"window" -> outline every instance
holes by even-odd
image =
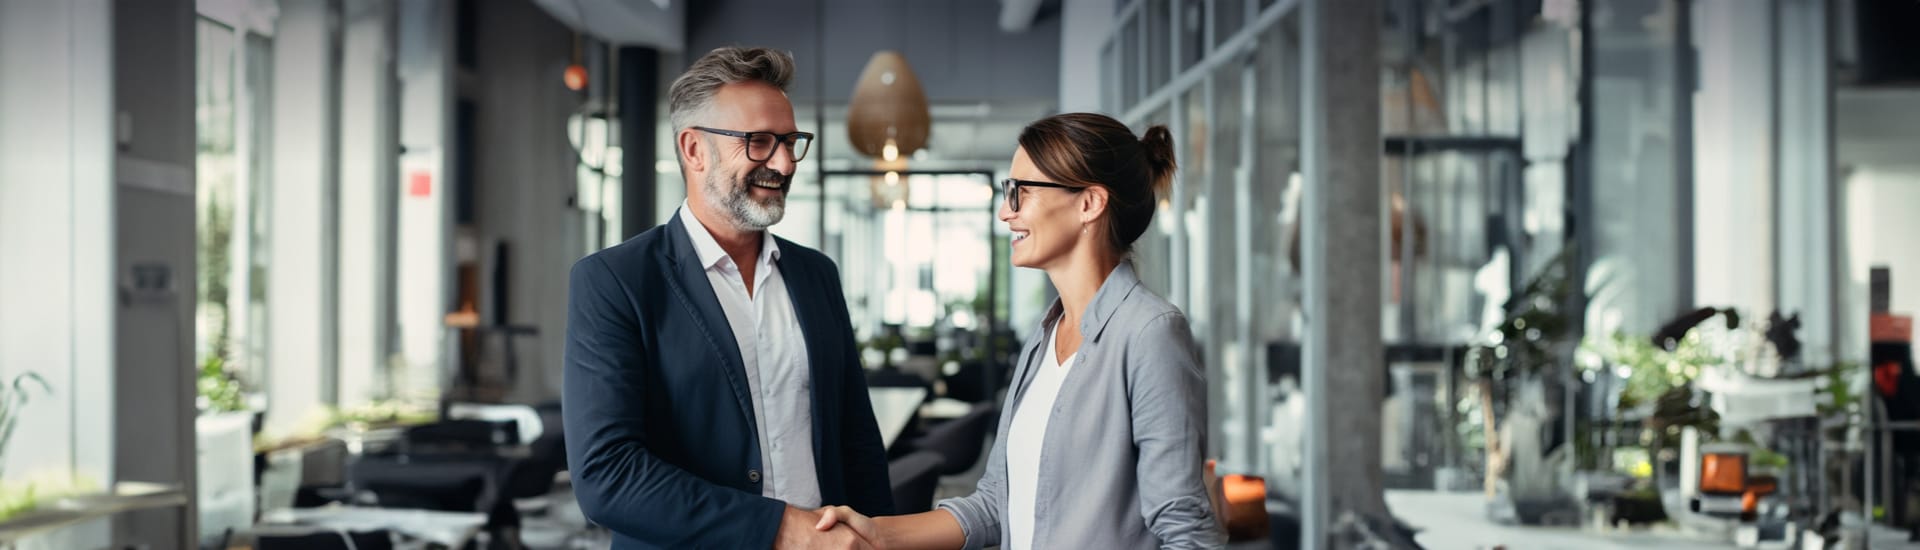
[[[205,17],[197,22],[197,68],[195,89],[196,143],[196,259],[195,366],[217,361],[244,383],[261,380],[266,331],[264,270],[270,258],[266,250],[268,225],[265,213],[271,187],[264,184],[270,166],[265,143],[269,115],[270,41]]]

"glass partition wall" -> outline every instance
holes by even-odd
[[[1483,473],[1478,424],[1461,405],[1473,396],[1464,369],[1466,353],[1504,319],[1514,297],[1573,240],[1574,184],[1578,71],[1576,18],[1497,1],[1450,10],[1390,10],[1383,32],[1382,97],[1382,313],[1388,395],[1383,405],[1383,467],[1388,487],[1472,488]],[[1188,313],[1206,366],[1210,393],[1210,454],[1221,458],[1221,471],[1262,474],[1276,492],[1289,493],[1298,481],[1305,416],[1301,384],[1302,289],[1299,248],[1302,91],[1299,1],[1174,2],[1143,0],[1123,3],[1102,52],[1103,108],[1139,131],[1159,123],[1173,129],[1181,168],[1149,235],[1137,245],[1136,258],[1146,282]]]

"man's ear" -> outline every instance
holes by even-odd
[[[706,171],[707,155],[711,152],[706,143],[693,129],[682,129],[676,135],[676,151],[680,156],[688,172],[693,173]]]
[[[1098,219],[1110,205],[1110,192],[1108,188],[1102,185],[1091,185],[1080,192],[1080,222],[1085,223],[1090,223]]]

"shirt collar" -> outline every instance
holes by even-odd
[[[678,213],[694,247],[703,269],[712,269],[726,262],[731,263],[731,258],[683,200]],[[770,232],[763,232],[762,246],[759,256],[759,262],[763,265],[779,260],[781,252],[776,240]]]

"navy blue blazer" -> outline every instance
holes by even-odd
[[[762,496],[761,455],[748,384],[737,343],[685,229],[676,215],[670,222],[576,262],[570,276],[563,402],[566,448],[575,494],[586,517],[615,533],[614,548],[771,548],[786,503]],[[814,458],[824,505],[847,505],[871,515],[889,515],[893,510],[885,451],[872,411],[836,266],[823,254],[782,239],[779,266],[804,335],[811,373]]]

